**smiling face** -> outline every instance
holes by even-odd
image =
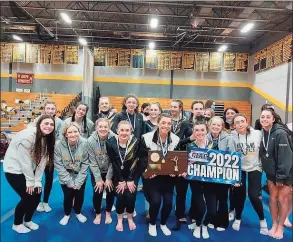
[[[208,109],[204,111],[204,117],[209,118],[211,118],[211,111],[212,110]]]
[[[230,109],[228,109],[226,113],[226,121],[231,121],[233,117],[236,113],[234,110]]]
[[[40,124],[40,129],[43,135],[48,135],[54,131],[54,121],[52,119],[48,118],[43,120],[42,120]]]
[[[76,144],[79,138],[80,134],[79,130],[76,126],[72,125],[67,129],[65,136],[68,140],[69,143],[72,144]]]
[[[56,113],[56,106],[53,104],[46,104],[46,106],[44,108],[45,114],[48,115],[52,116],[53,117]]]
[[[100,101],[99,105],[100,109],[102,112],[106,112],[109,111],[110,107],[110,102],[108,98],[101,98]]]
[[[162,117],[158,124],[158,127],[160,135],[164,135],[165,136],[170,132],[172,125],[172,119],[168,117]]]
[[[263,128],[268,129],[272,127],[275,120],[275,119],[271,111],[265,110],[261,112],[260,119],[260,124],[261,124]]]
[[[130,98],[126,99],[125,104],[125,108],[126,106],[127,111],[131,113],[134,112],[138,105],[138,103],[136,99],[132,97],[128,97]]]
[[[81,119],[86,115],[87,111],[87,107],[84,105],[80,104],[76,109],[76,113],[75,114],[76,118]]]
[[[216,119],[212,119],[209,127],[210,128],[210,132],[215,135],[217,135],[221,132],[223,128],[223,124],[221,120]]]
[[[158,105],[154,104],[152,104],[151,103],[150,108],[149,114],[150,118],[155,119],[159,118],[158,117],[161,113],[160,109],[159,109]]]
[[[176,117],[180,114],[181,108],[180,110],[179,103],[177,102],[171,102],[170,109],[170,114],[173,116],[171,117]]]
[[[197,116],[203,115],[203,111],[204,107],[202,103],[195,103],[192,108],[192,110],[194,117],[199,117]]]
[[[248,125],[246,118],[242,116],[238,116],[234,118],[234,120],[233,125],[236,130],[239,134],[245,134],[247,129]]]
[[[205,139],[207,132],[207,128],[205,124],[198,124],[200,125],[195,125],[193,129],[193,134],[194,136],[196,141],[201,141]]]
[[[119,124],[118,127],[117,132],[119,140],[123,142],[127,142],[129,139],[132,132],[130,124],[122,123],[123,124]]]
[[[109,123],[106,121],[101,121],[97,124],[96,131],[101,139],[102,139],[106,138],[109,133],[110,127],[109,128]]]

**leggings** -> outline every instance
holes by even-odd
[[[23,223],[23,219],[26,222],[30,222],[35,211],[40,201],[41,194],[38,194],[36,188],[34,191],[32,195],[28,194],[26,191],[27,187],[26,186],[26,182],[25,177],[23,174],[19,174],[5,173],[6,178],[8,182],[15,192],[19,195],[21,199],[20,201],[17,205],[15,210],[14,223],[15,225],[19,225]]]
[[[64,207],[64,212],[66,216],[68,216],[72,213],[71,212],[73,201],[74,199],[74,205],[73,207],[76,214],[80,214],[81,212],[81,210],[84,200],[85,184],[87,183],[84,183],[79,190],[67,187],[66,185],[61,185],[62,191],[63,189],[64,199],[63,205]]]
[[[241,220],[241,216],[243,211],[246,197],[246,178],[248,178],[248,196],[254,209],[256,212],[260,220],[264,220],[264,216],[263,205],[260,198],[259,197],[259,193],[261,190],[261,178],[262,174],[261,172],[256,170],[257,171],[255,171],[248,172],[242,171],[242,185],[239,187],[235,187],[234,190],[234,195],[235,202],[234,202],[236,214],[236,218],[237,220]]]
[[[91,181],[93,189],[93,204],[95,211],[97,215],[101,213],[101,206],[103,194],[103,189],[100,193],[98,189],[95,193],[94,188],[96,183],[93,175],[91,172]],[[106,190],[107,194],[106,199],[106,210],[107,212],[111,212],[114,202],[115,194],[114,190],[110,191],[107,188]],[[102,179],[105,183],[106,177],[106,173],[102,174],[101,175]]]
[[[43,201],[44,203],[48,203],[53,183],[54,168],[53,164],[51,167],[47,166],[46,167],[44,172],[45,174],[45,179],[44,194]]]
[[[156,221],[161,205],[161,201],[163,198],[163,203],[161,211],[161,225],[165,225],[168,218],[171,212],[172,208],[172,204],[174,185],[174,178],[171,177],[166,175],[167,176],[158,176],[151,179],[146,179],[148,184],[149,190],[149,199],[150,207],[149,211],[150,217],[150,224],[155,225]]]
[[[189,181],[182,177],[175,177],[174,180],[175,180],[176,196],[176,209],[175,214],[177,219],[180,219],[185,217],[186,199],[186,197]]]
[[[130,189],[126,189],[123,193],[117,193],[116,196],[117,197],[116,202],[116,211],[119,215],[123,213],[124,213],[125,209],[128,214],[132,214],[134,211],[136,199],[136,190],[132,193],[128,190]]]

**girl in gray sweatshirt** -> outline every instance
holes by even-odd
[[[96,131],[92,133],[92,134],[87,141],[87,150],[89,157],[89,164],[91,176],[91,180],[93,188],[93,205],[96,213],[96,217],[93,223],[96,224],[100,224],[101,220],[101,206],[103,191],[105,188],[107,193],[106,200],[106,216],[105,223],[109,225],[112,221],[111,216],[111,211],[113,206],[115,194],[113,188],[112,178],[113,176],[113,170],[112,165],[109,159],[106,148],[106,141],[115,135],[110,130],[110,121],[106,118],[99,118],[96,122]]]
[[[241,217],[243,211],[246,198],[246,179],[248,179],[248,196],[250,200],[252,205],[258,216],[260,221],[260,234],[267,235],[268,231],[266,221],[264,217],[263,205],[261,200],[259,196],[259,192],[261,191],[262,164],[259,155],[261,140],[262,136],[260,130],[255,130],[248,125],[247,118],[244,114],[239,113],[235,115],[232,119],[232,124],[235,129],[232,133],[237,145],[237,150],[242,156],[242,160],[241,167],[242,171],[241,176],[241,184],[235,185],[234,190],[234,203],[236,215],[236,218],[232,225],[232,228],[237,231],[240,231]]]
[[[8,148],[5,156],[3,165],[6,178],[8,182],[20,197],[21,199],[16,207],[15,212],[14,222],[12,229],[19,233],[27,233],[33,230],[37,230],[40,226],[31,221],[34,213],[39,203],[42,189],[42,177],[46,164],[52,166],[54,158],[53,152],[55,143],[54,120],[50,115],[42,115],[39,119],[35,127],[28,128],[21,131],[14,136]]]
[[[80,127],[75,123],[70,123],[64,127],[63,134],[63,138],[56,143],[55,150],[55,158],[54,163],[57,173],[64,195],[64,211],[65,215],[60,221],[60,225],[66,225],[70,217],[72,205],[74,199],[74,205],[73,207],[76,214],[77,219],[83,224],[87,219],[84,215],[81,214],[81,209],[83,204],[84,198],[85,183],[87,175],[88,167],[88,157],[86,149],[86,140],[80,136]]]

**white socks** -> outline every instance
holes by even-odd
[[[207,226],[202,226],[202,235],[203,239],[208,239],[209,238],[209,234],[208,231]]]
[[[157,236],[157,232],[156,225],[149,224],[149,228],[148,233],[152,236]]]
[[[237,219],[233,222],[232,227],[235,231],[239,231],[240,229],[241,220],[237,220]]]
[[[195,228],[193,234],[194,237],[200,239],[201,237],[201,227],[196,225],[195,224]]]
[[[171,232],[166,225],[160,225],[160,227],[162,231],[166,236],[170,236],[171,234]]]
[[[59,223],[64,226],[67,225],[68,221],[70,217],[70,214],[69,216],[65,215],[60,221]]]
[[[31,230],[38,230],[39,229],[39,225],[31,221],[29,222],[24,222],[24,225],[30,229]]]
[[[84,223],[87,221],[87,218],[83,215],[80,213],[81,214],[76,214],[76,216],[79,221],[79,222]]]
[[[260,220],[260,234],[265,235],[269,234],[268,233],[268,231],[266,219],[262,220]]]
[[[18,233],[27,233],[31,231],[30,229],[24,226],[24,224],[16,225],[13,224],[12,229]]]

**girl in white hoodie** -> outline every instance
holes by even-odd
[[[32,217],[39,203],[42,189],[42,175],[47,164],[52,167],[53,163],[54,157],[55,133],[54,131],[55,127],[55,119],[48,115],[42,115],[39,119],[35,127],[22,130],[14,136],[7,150],[4,160],[4,171],[8,182],[20,197],[21,199],[17,205],[15,211],[14,223],[12,229],[19,233],[27,233],[33,230],[37,230],[40,226],[32,222]]]

